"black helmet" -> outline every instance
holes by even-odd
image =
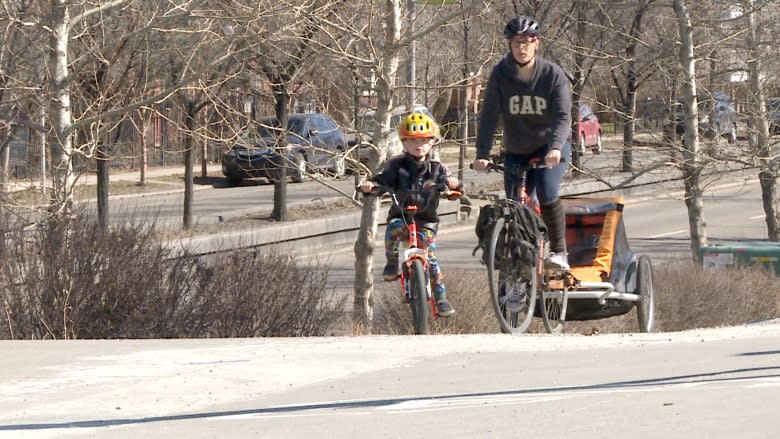
[[[528,16],[519,16],[513,18],[508,21],[504,29],[504,34],[505,38],[509,39],[515,36],[530,36],[534,37],[539,35],[539,22]]]

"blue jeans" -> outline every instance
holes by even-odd
[[[526,192],[542,205],[549,205],[558,199],[562,180],[570,161],[571,151],[571,144],[567,142],[561,152],[562,162],[553,168],[544,168],[527,171]],[[544,159],[545,151],[541,149],[532,155],[516,155],[506,154],[505,159],[504,185],[507,198],[516,199],[517,188],[515,187],[517,178],[513,168],[527,166],[530,160],[534,158]]]

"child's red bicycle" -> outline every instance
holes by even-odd
[[[407,231],[406,245],[401,254],[401,268],[400,283],[403,301],[410,305],[414,330],[415,334],[429,334],[429,315],[435,320],[439,317],[434,299],[429,271],[428,251],[420,245],[418,225],[413,219],[415,214],[421,207],[418,201],[400,203],[395,191],[387,187],[381,186],[372,191],[374,195],[385,193],[389,194],[394,205],[400,208],[403,212],[402,218]],[[446,185],[439,184],[428,190],[432,192],[439,192],[449,200],[457,199],[462,195],[461,191],[447,189]],[[426,197],[410,197],[415,200],[423,199]]]

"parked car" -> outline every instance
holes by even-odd
[[[355,123],[355,130],[348,137],[350,147],[358,144],[358,156],[361,163],[368,164],[372,154],[377,154],[373,138],[376,126],[374,121],[375,110],[369,110],[360,114]],[[421,112],[434,119],[434,117],[427,107],[420,105],[415,105],[410,112],[405,106],[399,106],[391,110],[390,132],[388,137],[387,152],[387,158],[403,153],[403,148],[397,130],[399,124],[403,116],[407,115],[412,111]],[[439,150],[438,145],[434,150],[434,158],[438,154]]]
[[[780,134],[780,97],[773,97],[767,99],[767,106],[769,122],[769,131],[770,135],[775,135]]]
[[[582,104],[579,108],[579,146],[578,150],[580,154],[584,154],[588,148],[592,149],[594,154],[598,154],[602,152],[602,140],[600,123],[597,117],[588,104]]]
[[[698,129],[701,136],[718,141],[722,137],[726,137],[728,142],[732,144],[737,141],[737,128],[736,124],[737,116],[736,108],[731,101],[729,96],[724,93],[716,92],[712,96],[706,95],[698,96],[699,114]],[[673,132],[679,137],[685,133],[685,116],[683,104],[678,101],[674,105],[668,121],[665,126],[665,133],[669,134]]]
[[[308,171],[325,170],[337,177],[342,177],[346,173],[345,153],[347,146],[346,135],[330,116],[321,113],[289,114],[287,126],[288,132],[287,145],[282,154],[275,146],[276,140],[274,133],[276,122],[275,117],[264,117],[259,120],[257,125],[249,128],[242,134],[238,142],[223,153],[222,171],[230,185],[236,185],[246,178],[262,177],[272,181],[279,175],[280,166],[287,165],[288,173],[294,183],[305,181]]]

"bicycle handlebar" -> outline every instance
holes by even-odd
[[[525,171],[537,169],[551,168],[550,166],[546,165],[542,158],[531,159],[527,165],[523,166],[518,165],[513,167],[515,171]],[[502,164],[498,164],[491,160],[488,160],[488,164],[487,171],[493,170],[499,172],[504,172],[506,167]],[[565,158],[561,158],[559,164],[565,162]],[[473,163],[469,164],[469,169],[473,169]]]
[[[359,193],[365,195],[370,195],[377,196],[386,193],[390,194],[395,204],[398,205],[396,194],[404,192],[415,193],[421,193],[426,191],[421,190],[417,191],[396,191],[389,187],[382,185],[375,185],[371,192],[368,193],[361,191],[360,186],[356,187],[356,194]],[[430,191],[440,192],[442,197],[452,200],[456,199],[462,196],[463,192],[460,188],[456,189],[449,189],[445,183],[438,183],[431,188]]]

